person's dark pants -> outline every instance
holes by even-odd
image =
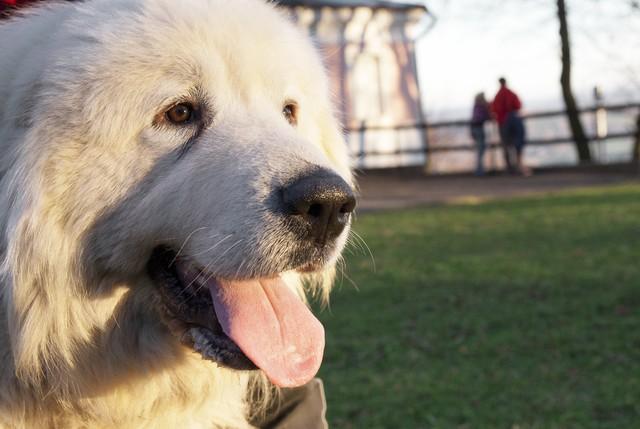
[[[471,135],[475,143],[476,147],[476,153],[477,157],[476,162],[476,175],[484,175],[484,156],[486,149],[486,137],[484,128],[484,124],[472,124],[471,127]]]
[[[526,133],[523,120],[515,111],[508,114],[505,122],[500,127],[500,135],[502,143],[505,162],[508,171],[512,173],[515,172],[518,166],[518,161],[524,149]]]
[[[507,171],[511,173],[514,172],[514,161],[512,161],[513,156],[512,151],[513,153],[506,129],[506,124],[502,124],[499,128],[504,160]]]

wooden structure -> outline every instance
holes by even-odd
[[[422,3],[367,0],[279,0],[280,6],[289,8],[295,21],[312,36],[322,51],[342,118],[351,152],[357,155],[371,153],[376,155],[356,156],[355,166],[362,168],[393,167],[425,164],[425,157],[426,137],[425,129],[413,128],[402,128],[402,125],[423,123],[423,116],[415,53],[415,43],[426,31],[433,22],[433,18]]]

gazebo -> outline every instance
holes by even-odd
[[[294,20],[314,38],[322,53],[329,72],[350,149],[354,156],[355,167],[364,168],[394,167],[425,164],[425,156],[422,150],[427,144],[425,129],[415,125],[423,123],[422,102],[419,87],[415,50],[416,41],[428,30],[434,21],[424,4],[416,2],[399,2],[368,0],[279,0],[279,5],[290,10]],[[410,154],[398,153],[410,149]]]

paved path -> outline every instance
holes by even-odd
[[[459,175],[449,176],[426,176],[417,171],[382,171],[361,173],[358,179],[360,190],[359,212],[380,210],[404,208],[426,205],[471,202],[525,195],[549,193],[573,188],[608,185],[629,182],[640,183],[640,176],[636,170],[627,166],[613,166],[541,171],[530,177],[519,177],[500,175],[481,177]]]

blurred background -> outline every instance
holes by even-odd
[[[327,328],[327,351],[321,374],[327,390],[331,427],[342,428],[640,428],[640,180],[640,5],[635,0],[429,0],[422,2],[280,0],[300,26],[313,37],[323,53],[359,179],[361,197],[354,231],[330,306],[320,314]],[[503,154],[504,142],[495,115],[500,76],[522,102],[518,113],[526,130],[522,170],[508,171]],[[483,91],[490,117],[481,123],[485,149],[481,153],[471,130],[476,96]]]
[[[636,0],[437,0],[395,2],[371,0],[279,0],[278,4],[312,37],[322,52],[360,186],[359,211],[329,308],[317,307],[327,331],[327,349],[321,374],[327,391],[329,423],[336,428],[640,428],[640,3]],[[521,168],[508,171],[504,156],[505,140],[495,119],[498,78],[503,76],[523,106],[517,112],[527,133]],[[29,1],[0,0],[0,13],[7,17]],[[475,123],[475,100],[483,91],[487,117]],[[483,145],[471,131],[472,121],[484,134]]]
[[[483,90],[490,100],[498,89],[498,77],[505,76],[522,100],[529,140],[526,161],[533,167],[572,166],[583,160],[605,164],[627,162],[633,157],[633,139],[639,109],[640,73],[640,6],[635,0],[570,0],[559,2],[552,0],[433,0],[422,2],[357,1],[280,1],[289,7],[298,23],[314,37],[322,49],[334,84],[334,89],[357,168],[378,168],[424,166],[429,173],[469,172],[475,163],[468,127],[473,97]],[[566,87],[571,90],[584,133],[591,141],[589,154],[579,158],[574,148],[574,137],[565,117],[566,106],[560,81],[562,68],[571,71]],[[484,156],[491,169],[502,169],[501,158],[490,149]],[[498,136],[494,127],[488,127],[489,140],[497,144]],[[565,34],[560,34],[560,20],[566,21]],[[570,49],[563,54],[560,47],[564,41]]]

